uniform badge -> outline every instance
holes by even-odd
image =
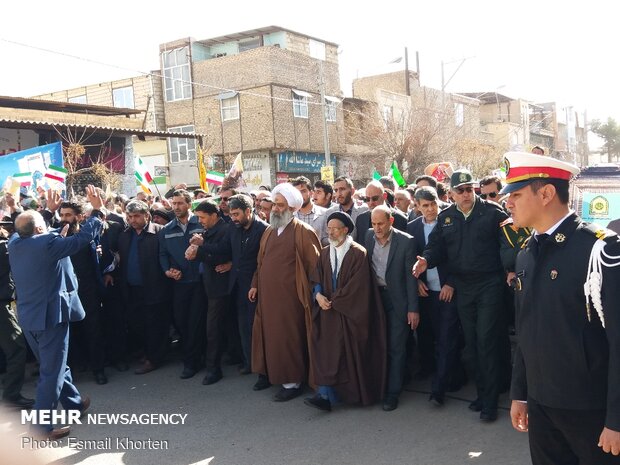
[[[450,217],[446,217],[444,221],[444,225],[445,223],[446,225],[451,223],[451,219]]]
[[[553,280],[555,280],[558,276],[558,271],[554,269],[555,270],[551,270],[550,274],[550,278]]]
[[[565,241],[566,237],[565,235],[561,233],[557,233],[554,238],[557,243],[561,243]]]
[[[516,281],[515,286],[515,290],[517,291],[521,291],[522,289],[522,283],[520,278],[517,278]]]
[[[461,173],[459,176],[459,182],[461,182],[462,183],[467,181],[468,179],[468,177],[466,173]]]

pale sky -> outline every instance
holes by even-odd
[[[190,35],[199,40],[260,27],[276,25],[340,44],[341,87],[345,95],[351,95],[351,81],[353,77],[403,69],[403,64],[385,65],[409,48],[410,69],[415,69],[415,51],[420,53],[421,85],[441,88],[441,61],[454,63],[444,65],[446,80],[455,72],[460,59],[467,58],[446,88],[449,92],[495,92],[535,102],[553,101],[587,111],[588,119],[613,117],[620,122],[617,57],[617,16],[613,2],[591,0],[586,2],[537,0],[503,1],[424,1],[366,0],[362,1],[314,0],[309,2],[272,0],[254,1],[179,1],[109,0],[104,2],[67,0],[47,1],[18,0],[3,3],[0,31],[0,55],[2,62],[0,78],[0,95],[27,96],[128,77],[159,68],[158,44]],[[9,40],[115,66],[104,66],[5,42]]]

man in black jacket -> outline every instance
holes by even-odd
[[[186,256],[189,259],[200,259],[203,265],[202,278],[208,302],[206,322],[206,375],[201,384],[208,385],[214,384],[222,378],[221,361],[223,326],[227,314],[230,310],[229,280],[231,265],[231,256],[230,252],[223,253],[209,252],[195,244],[189,246]],[[217,244],[229,237],[229,225],[220,215],[220,210],[215,202],[211,200],[203,200],[194,208],[194,213],[205,230],[201,235],[195,235],[194,242],[202,239],[203,244]]]
[[[251,336],[256,304],[248,299],[248,293],[251,287],[252,279],[257,267],[257,259],[261,237],[269,225],[253,213],[253,202],[249,196],[242,194],[231,196],[229,202],[231,219],[235,227],[230,229],[228,237],[216,244],[204,243],[201,248],[207,253],[231,254],[232,260],[232,266],[229,279],[228,291],[231,297],[235,301],[238,317],[239,330],[242,344],[244,361],[239,373],[246,374],[251,373]],[[265,377],[258,382],[256,387],[263,389],[269,387],[269,383]],[[194,239],[193,244],[200,244],[199,239]]]
[[[34,399],[25,398],[20,394],[24,381],[24,374],[27,354],[25,338],[18,324],[14,311],[11,306],[14,299],[15,286],[11,277],[7,246],[8,236],[7,228],[13,228],[13,222],[0,222],[0,346],[6,358],[6,373],[4,379],[3,401],[7,404],[24,409],[34,406]]]
[[[620,310],[620,241],[614,232],[584,223],[569,207],[569,178],[579,173],[579,167],[552,158],[519,152],[509,152],[507,156],[507,185],[502,192],[511,194],[506,204],[517,227],[534,227],[533,235],[517,257],[515,286],[516,302],[516,326],[518,341],[513,370],[511,415],[514,428],[522,432],[529,431],[530,448],[533,465],[572,464],[603,465],[620,463]]]
[[[371,228],[371,213],[378,205],[386,205],[390,209],[393,220],[393,227],[398,230],[405,232],[407,228],[407,218],[400,210],[392,208],[386,201],[387,197],[387,193],[382,185],[379,181],[373,180],[366,187],[366,194],[365,201],[369,209],[361,214],[355,219],[355,227],[358,232],[358,242],[362,243],[368,230]]]
[[[508,216],[498,204],[481,199],[474,193],[472,174],[466,170],[456,170],[451,177],[451,191],[455,204],[438,214],[438,223],[431,233],[423,255],[419,256],[413,270],[417,277],[427,269],[447,264],[447,270],[454,276],[458,310],[465,338],[464,360],[476,382],[478,398],[469,405],[470,410],[480,412],[481,421],[495,421],[497,417],[497,405],[501,382],[502,338],[509,337],[502,310],[503,300],[504,273],[500,257],[500,246],[501,224]]]
[[[126,209],[127,222],[129,226],[118,236],[118,253],[120,258],[118,273],[122,294],[129,316],[130,327],[138,334],[144,347],[145,359],[142,365],[135,370],[135,374],[144,374],[154,370],[162,363],[166,354],[170,316],[171,284],[159,265],[160,244],[158,235],[162,227],[150,221],[149,206],[142,201],[134,200],[127,204]]]

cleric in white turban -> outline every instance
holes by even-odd
[[[279,194],[283,196],[286,200],[288,204],[289,208],[293,208],[295,212],[300,209],[303,203],[303,199],[301,194],[298,189],[289,183],[281,183],[274,188],[272,192],[272,196],[274,197]]]

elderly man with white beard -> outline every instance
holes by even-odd
[[[303,201],[301,193],[288,182],[276,186],[272,193],[274,204],[270,219],[270,225],[261,238],[257,269],[248,296],[251,301],[258,301],[253,327],[252,342],[252,370],[260,375],[257,384],[281,384],[282,388],[274,395],[274,400],[281,402],[290,400],[302,394],[302,383],[309,379],[308,341],[311,329],[312,292],[309,277],[316,267],[321,247],[318,237],[312,228],[294,217],[294,212],[301,208]]]
[[[312,312],[312,327],[311,350],[314,378],[318,388],[315,396],[305,399],[306,405],[325,411],[331,411],[332,405],[341,401],[348,404],[369,405],[382,398],[386,372],[386,340],[385,317],[378,289],[364,248],[355,242],[349,234],[355,227],[350,215],[343,212],[333,212],[327,219],[327,228],[330,245],[322,249],[319,263],[311,278],[316,302]]]

